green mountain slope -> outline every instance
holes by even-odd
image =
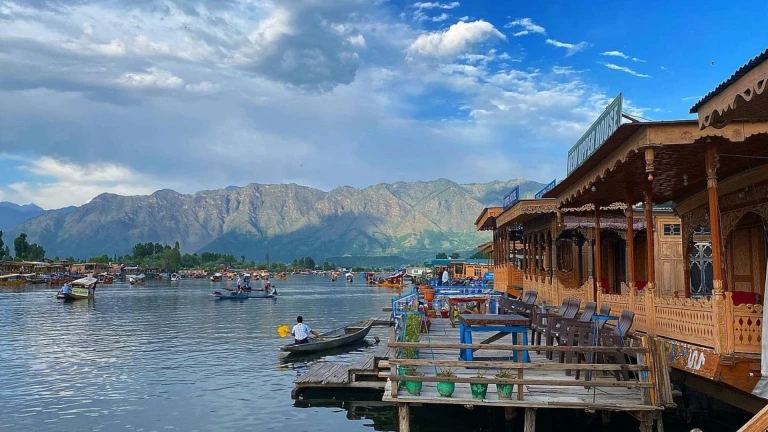
[[[498,181],[489,183],[461,185],[445,179],[426,182],[401,182],[375,185],[364,189],[341,187],[328,192],[294,184],[266,185],[254,184],[186,195],[170,190],[160,190],[148,196],[123,196],[103,194],[68,213],[47,213],[8,230],[7,238],[13,238],[20,232],[27,232],[30,241],[44,245],[48,256],[65,256],[86,257],[99,254],[122,254],[130,251],[133,244],[148,241],[172,244],[178,239],[184,251],[214,251],[231,253],[259,261],[269,252],[272,260],[289,260],[308,255],[320,259],[331,256],[365,256],[396,255],[416,259],[432,255],[436,251],[469,250],[488,239],[488,234],[474,232],[473,222],[484,206],[500,205],[501,197],[516,185],[521,185],[521,196],[530,196],[543,186],[537,183],[524,180]]]

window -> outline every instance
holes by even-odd
[[[475,267],[474,271],[474,275],[475,277],[479,277],[482,276],[481,273],[481,269],[479,267]]]
[[[691,250],[689,258],[690,278],[690,293],[691,297],[696,298],[705,297],[711,295],[713,290],[713,275],[712,252],[711,242],[695,242]]]
[[[710,235],[710,227],[708,226],[699,226],[694,230],[694,234],[697,235]]]
[[[681,225],[679,224],[664,224],[663,227],[663,235],[666,236],[679,236],[681,233]]]

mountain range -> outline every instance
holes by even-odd
[[[38,206],[32,203],[30,204],[21,205],[5,201],[0,201],[0,231],[10,228],[48,212],[59,212],[66,213],[74,209],[76,207],[70,207],[54,210],[45,210]]]
[[[526,180],[495,181],[489,183],[459,184],[443,178],[435,181],[384,183],[361,189],[345,186],[326,191],[294,184],[258,184],[185,194],[163,189],[147,196],[123,196],[112,194],[101,194],[80,207],[47,212],[35,206],[31,211],[43,212],[8,230],[5,237],[7,243],[21,232],[27,233],[29,242],[41,244],[50,256],[87,258],[96,255],[128,254],[136,242],[157,242],[171,245],[178,240],[184,252],[208,251],[229,253],[262,262],[268,252],[272,260],[291,261],[297,257],[312,256],[316,261],[331,256],[399,256],[409,259],[425,259],[439,252],[469,251],[489,239],[488,234],[475,232],[473,224],[483,207],[500,205],[503,196],[516,186],[520,186],[521,197],[530,197],[544,185]]]

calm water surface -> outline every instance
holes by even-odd
[[[277,300],[215,301],[210,292],[232,282],[212,283],[205,280],[185,280],[177,287],[159,282],[142,287],[117,284],[99,287],[96,300],[63,303],[54,299],[55,289],[30,288],[0,290],[0,431],[244,431],[345,431],[396,430],[396,410],[389,406],[327,395],[318,401],[291,401],[292,380],[314,360],[289,363],[280,360],[279,347],[288,341],[275,335],[280,324],[292,324],[299,313],[315,330],[325,330],[370,317],[381,317],[395,291],[365,286],[359,280],[352,285],[319,277],[291,276],[285,281],[275,281],[280,295]],[[493,430],[492,413],[479,409],[473,413],[456,406],[414,408],[414,431]],[[324,358],[333,361],[351,361],[374,345],[363,345]],[[603,431],[631,430],[638,426],[618,419]],[[595,419],[582,417],[577,420],[585,430],[596,430]],[[560,430],[559,426],[546,427],[552,416],[540,419],[541,430]],[[385,340],[387,328],[374,328],[368,339],[376,334]]]

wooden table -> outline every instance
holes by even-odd
[[[496,332],[496,334],[479,343],[482,344],[490,344],[511,333],[514,345],[518,344],[517,334],[522,332],[522,346],[528,346],[528,341],[527,332],[530,325],[530,319],[522,316],[513,314],[499,315],[471,314],[462,314],[458,317],[460,326],[459,331],[460,343],[472,344],[472,332]],[[470,349],[460,349],[460,360],[474,361],[474,350]],[[528,350],[524,349],[514,350],[512,355],[514,361],[518,361],[518,351],[523,351],[523,362],[530,362]]]
[[[485,303],[489,299],[484,296],[463,296],[459,297],[448,297],[449,309],[449,319],[452,327],[455,327],[455,317],[457,314],[461,314],[461,310],[459,308],[459,304],[468,303],[477,303],[479,307]]]

